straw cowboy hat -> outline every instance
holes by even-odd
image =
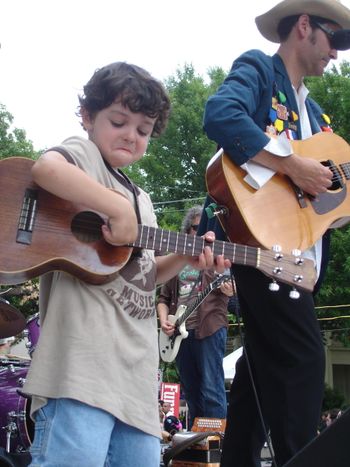
[[[272,42],[279,43],[280,39],[277,30],[280,20],[289,16],[305,14],[324,18],[336,23],[344,29],[350,29],[350,10],[337,0],[284,0],[264,14],[257,17],[255,21],[259,31],[265,38]]]

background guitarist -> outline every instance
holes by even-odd
[[[245,182],[258,189],[276,172],[288,175],[294,183],[306,192],[314,196],[327,190],[331,184],[332,172],[318,162],[292,153],[288,139],[305,139],[317,132],[330,130],[329,119],[315,102],[307,96],[308,92],[303,82],[303,76],[321,76],[330,61],[337,58],[337,51],[350,48],[349,35],[340,30],[350,28],[350,10],[336,0],[284,0],[266,13],[256,18],[257,27],[265,38],[280,45],[276,54],[272,58],[257,50],[248,51],[235,60],[229,74],[215,95],[210,97],[205,108],[204,127],[209,138],[217,142],[235,163],[247,171]],[[259,272],[250,268],[233,266],[244,325],[246,344],[245,352],[249,359],[266,426],[270,429],[277,465],[281,466],[316,435],[323,397],[324,375],[324,352],[311,294],[303,292],[298,301],[290,300],[288,287],[281,286],[279,293],[270,293],[267,279]],[[223,448],[222,467],[260,467],[260,452],[265,436],[254,398],[246,360],[244,355],[238,363],[236,375],[231,389],[228,419]],[[306,254],[315,260],[315,265],[320,273],[322,247],[320,241]],[[199,232],[215,221],[209,221],[204,214]],[[278,136],[271,140],[267,133]]]
[[[227,402],[223,366],[223,358],[225,353],[228,321],[227,316],[228,296],[232,296],[232,283],[228,281],[209,294],[201,304],[186,321],[186,329],[189,333],[188,337],[182,341],[176,358],[176,362],[189,410],[189,420],[187,429],[191,430],[195,417],[226,418]],[[181,304],[188,305],[215,278],[215,272],[207,270],[202,273],[187,265],[179,274],[162,286],[157,304],[157,310],[161,327],[164,333],[170,336],[174,331],[174,325],[167,319],[169,314],[175,314]],[[192,235],[196,235],[203,207],[195,206],[188,210],[182,222],[182,232]]]

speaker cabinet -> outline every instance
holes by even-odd
[[[339,418],[323,431],[282,467],[350,467],[350,409],[347,409]]]

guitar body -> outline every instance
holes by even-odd
[[[168,337],[161,329],[159,335],[159,350],[161,358],[164,362],[171,362],[175,359],[179,349],[182,340],[188,338],[188,332],[186,331],[185,322],[183,322],[175,331],[175,335]],[[168,315],[168,320],[173,324],[175,324],[176,320],[182,316],[185,312],[187,307],[183,305],[180,305],[177,310],[175,315]]]
[[[335,221],[342,220],[350,215],[350,201],[347,195],[348,163],[350,159],[350,148],[347,142],[335,134],[323,132],[317,134],[306,140],[291,141],[295,153],[303,157],[307,157],[323,162],[330,160],[338,167],[342,185],[334,183],[330,190],[314,199],[305,194],[299,199],[289,178],[280,174],[276,174],[259,190],[254,189],[243,180],[247,173],[234,164],[226,154],[219,155],[208,167],[206,177],[208,191],[217,204],[226,208],[227,212],[219,215],[220,221],[230,241],[255,246],[262,246],[268,249],[277,244],[281,246],[284,251],[288,253],[294,249],[305,250],[312,246]]]
[[[115,247],[104,241],[101,233],[100,226],[103,221],[97,214],[91,213],[84,218],[81,214],[84,209],[49,193],[35,185],[31,177],[31,169],[34,161],[26,158],[12,157],[0,161],[0,201],[1,205],[0,214],[1,231],[0,240],[0,284],[10,285],[23,282],[38,276],[48,271],[61,270],[74,275],[87,282],[94,284],[100,284],[110,281],[131,256],[132,248],[126,247]],[[26,211],[26,205],[24,201],[29,190],[31,196],[36,196],[35,205],[35,218],[32,225],[27,229],[19,230],[19,224]],[[91,234],[90,223],[96,224]]]

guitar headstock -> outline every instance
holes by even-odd
[[[276,281],[285,283],[292,286],[293,288],[300,289],[311,292],[314,288],[317,279],[315,266],[313,261],[309,259],[301,257],[301,252],[298,250],[293,250],[292,255],[283,254],[278,247],[273,247],[272,251],[266,250],[260,250],[260,255],[257,267],[260,271],[273,279],[273,281],[270,285],[270,290],[274,291],[279,289]],[[298,292],[292,290],[291,298],[298,298]]]

